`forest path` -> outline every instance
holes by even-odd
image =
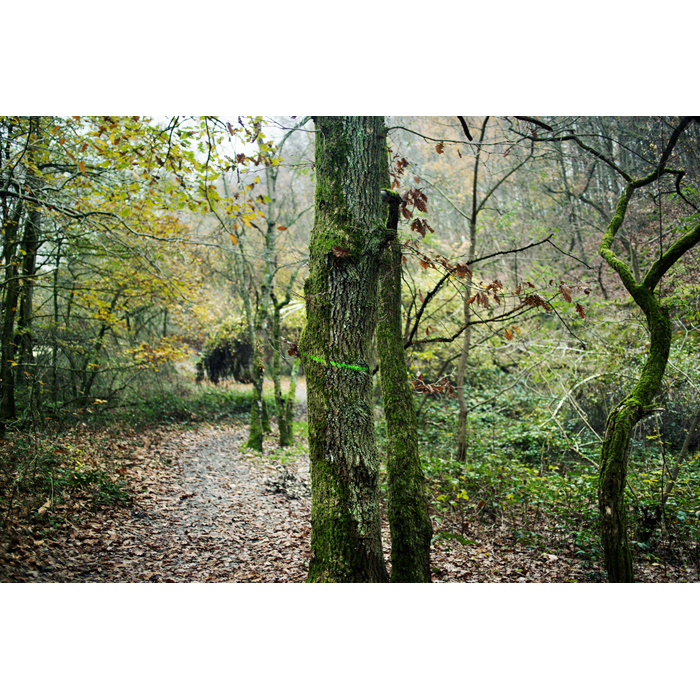
[[[304,582],[310,556],[310,497],[307,455],[294,455],[295,463],[289,468],[276,459],[244,451],[247,429],[208,427],[192,431],[178,431],[159,442],[157,435],[143,436],[143,448],[135,449],[127,467],[134,492],[130,508],[115,508],[96,515],[66,533],[32,548],[32,557],[21,557],[2,580],[57,582],[79,581],[90,582],[238,582]],[[265,447],[271,451],[273,440]]]

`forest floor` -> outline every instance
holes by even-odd
[[[127,483],[130,499],[128,507],[106,507],[65,519],[65,525],[48,531],[17,526],[0,544],[0,582],[304,582],[310,557],[310,491],[309,462],[305,444],[283,449],[277,448],[275,435],[266,440],[263,455],[246,450],[247,427],[203,425],[193,429],[170,427],[105,437],[103,449]],[[521,546],[503,526],[473,523],[467,535],[470,546],[437,539],[432,546],[433,582],[588,582],[604,580],[600,566],[575,558]],[[635,574],[640,582],[697,580],[697,572],[651,564],[640,566]],[[390,567],[390,535],[384,513],[382,533],[385,555]],[[80,503],[62,505],[65,514],[71,509],[80,510]]]

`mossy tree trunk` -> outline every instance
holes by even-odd
[[[251,400],[251,408],[248,440],[245,446],[259,452],[263,452],[263,435],[265,431],[265,406],[263,396],[263,380],[264,372],[257,325],[249,322],[248,327],[252,345],[252,352],[250,366],[250,372],[253,379],[253,388]]]
[[[382,221],[380,193],[382,160],[386,158],[384,122],[382,117],[319,117],[315,119],[316,132],[315,161],[316,176],[315,219],[310,242],[310,273],[305,285],[307,321],[299,346],[307,380],[312,497],[312,556],[307,581],[312,582],[387,582],[388,576],[381,544],[377,453],[371,397],[370,349],[377,319],[379,258],[386,241],[386,229]]]
[[[280,446],[291,446],[294,442],[294,409],[295,405],[297,381],[300,363],[296,357],[293,361],[290,376],[290,384],[286,399],[284,398],[283,407],[285,418],[285,424],[286,434],[283,441],[282,435],[280,432]]]
[[[273,325],[272,334],[273,356],[273,366],[272,370],[274,386],[274,393],[279,435],[279,446],[284,447],[292,445],[293,424],[290,419],[288,423],[288,415],[282,393],[281,384],[281,309],[290,303],[291,294],[287,293],[284,300],[278,301],[273,291],[271,297],[273,308]]]
[[[649,333],[649,354],[633,390],[609,414],[602,446],[600,462],[599,501],[602,541],[609,582],[634,582],[631,554],[628,541],[624,492],[626,481],[628,450],[633,428],[640,419],[654,410],[652,402],[662,382],[671,346],[671,325],[667,313],[654,294],[654,290],[663,276],[685,252],[700,242],[700,224],[684,235],[656,260],[641,282],[637,282],[633,273],[625,263],[616,256],[612,249],[616,234],[623,224],[629,203],[635,191],[654,182],[666,173],[681,174],[677,171],[667,169],[666,164],[678,138],[691,120],[684,118],[673,133],[657,168],[647,176],[636,180],[622,172],[627,184],[601,242],[599,253],[616,272],[636,303],[645,314]]]
[[[430,547],[432,531],[428,508],[425,480],[421,465],[418,442],[416,408],[413,395],[408,379],[401,323],[401,304],[402,256],[399,242],[394,235],[381,259],[379,319],[376,336],[383,404],[387,425],[387,450],[386,461],[387,475],[388,517],[391,535],[391,582],[408,582],[427,583],[431,582]],[[396,233],[400,198],[398,194],[388,193],[389,212],[387,228]]]

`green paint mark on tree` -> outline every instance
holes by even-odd
[[[370,371],[370,367],[363,367],[352,365],[331,361],[326,362],[324,359],[316,357],[307,353],[303,356],[316,361],[323,364],[327,364],[353,370],[360,371]]]

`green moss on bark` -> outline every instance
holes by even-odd
[[[245,446],[260,452],[263,452],[263,431],[260,419],[260,409],[254,396],[251,406],[249,438]]]
[[[414,399],[408,380],[401,324],[401,249],[394,236],[382,258],[380,274],[380,309],[377,330],[377,346],[384,411],[387,423],[387,475],[388,517],[391,535],[392,582],[431,582],[430,551],[432,528],[429,516],[424,474],[422,470],[418,445],[417,423]],[[393,200],[389,207],[388,225],[395,230],[399,203],[398,195],[387,190]]]
[[[617,205],[615,213],[603,237],[599,253],[617,273],[636,303],[645,313],[650,338],[649,353],[636,384],[628,395],[609,415],[601,451],[599,490],[599,507],[601,518],[601,536],[609,582],[634,582],[632,555],[629,547],[624,496],[627,472],[627,458],[631,434],[638,421],[653,409],[652,403],[662,382],[671,347],[671,325],[667,314],[654,294],[654,289],[663,275],[684,253],[700,241],[700,225],[680,238],[669,250],[656,261],[641,283],[637,283],[631,271],[613,252],[612,246],[616,233],[623,224],[628,205],[635,190],[657,179],[662,170],[660,166],[657,171],[639,180],[629,181]]]
[[[317,582],[376,582],[388,580],[381,547],[378,482],[378,460],[374,436],[374,419],[371,406],[370,344],[376,324],[378,259],[369,253],[381,227],[379,173],[384,120],[370,117],[325,117],[316,119],[316,198],[315,217],[310,246],[310,271],[305,287],[308,320],[299,344],[306,375],[312,491],[312,556],[307,580]]]

